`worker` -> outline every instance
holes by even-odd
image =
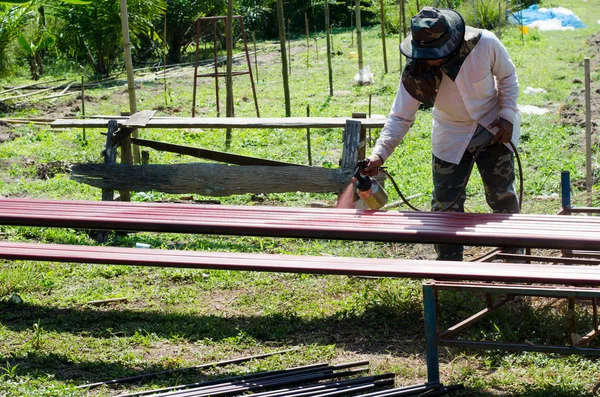
[[[432,170],[433,180],[432,211],[442,210],[451,205],[448,211],[464,212],[465,186],[474,156],[484,184],[487,203],[496,213],[519,213],[519,204],[514,185],[514,154],[508,142],[517,147],[520,130],[520,116],[516,102],[519,88],[515,67],[505,48],[492,32],[466,26],[460,14],[453,10],[425,7],[411,19],[410,34],[401,42],[400,51],[408,58],[391,111],[370,156],[364,174],[377,175],[377,167],[383,165],[414,123],[417,111],[421,106],[433,107],[432,146]],[[436,245],[437,259],[462,261],[464,248],[459,245]],[[518,253],[523,251],[512,249]]]

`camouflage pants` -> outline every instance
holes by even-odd
[[[475,154],[483,146],[475,161],[484,185],[486,201],[494,213],[519,213],[519,205],[514,186],[515,175],[514,171],[514,153],[505,145],[496,143],[485,146],[491,138],[491,134],[480,125],[458,165],[444,161],[433,155],[432,170],[434,188],[432,200],[432,211],[438,211],[447,207],[460,195],[458,201],[447,211],[456,212],[464,212],[465,194],[464,189],[466,180]],[[443,245],[435,245],[438,260],[454,260],[461,261],[463,257],[463,247],[459,245]]]

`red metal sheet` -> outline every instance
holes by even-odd
[[[446,262],[442,261],[333,257],[302,256],[220,252],[160,250],[97,246],[81,246],[0,242],[0,258],[14,260],[55,261],[73,263],[118,264],[140,266],[150,266],[249,271],[282,272],[322,274],[358,275],[410,278],[430,278],[452,280],[462,280],[529,283],[553,283],[594,286],[600,286],[600,267],[587,266],[529,265],[504,263]]]
[[[13,225],[106,229],[113,230],[242,235],[359,240],[372,241],[430,243],[453,243],[490,246],[516,246],[537,248],[600,250],[600,220],[596,217],[584,217],[549,215],[484,214],[395,212],[304,208],[202,205],[190,204],[103,202],[95,201],[64,201],[17,199],[0,199],[0,224]]]

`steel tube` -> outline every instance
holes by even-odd
[[[575,354],[593,356],[600,356],[600,348],[587,348],[563,346],[534,345],[523,343],[511,343],[489,342],[482,342],[462,340],[447,340],[441,339],[437,341],[439,346],[457,346],[475,349],[515,351],[522,352],[524,351],[554,353],[563,354]]]

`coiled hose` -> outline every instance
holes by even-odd
[[[481,151],[491,143],[492,137],[489,141],[479,147],[473,156],[473,159],[469,167],[469,170],[466,176],[463,189],[453,202],[438,211],[442,212],[447,211],[455,205],[466,192],[467,185],[474,165]],[[510,140],[509,143],[515,155],[517,161],[519,172],[519,209],[521,209],[523,200],[523,173],[521,161],[519,154],[513,143]],[[402,201],[410,208],[415,211],[422,212],[422,211],[411,204],[405,197],[389,172],[383,167],[379,169],[391,182]]]

